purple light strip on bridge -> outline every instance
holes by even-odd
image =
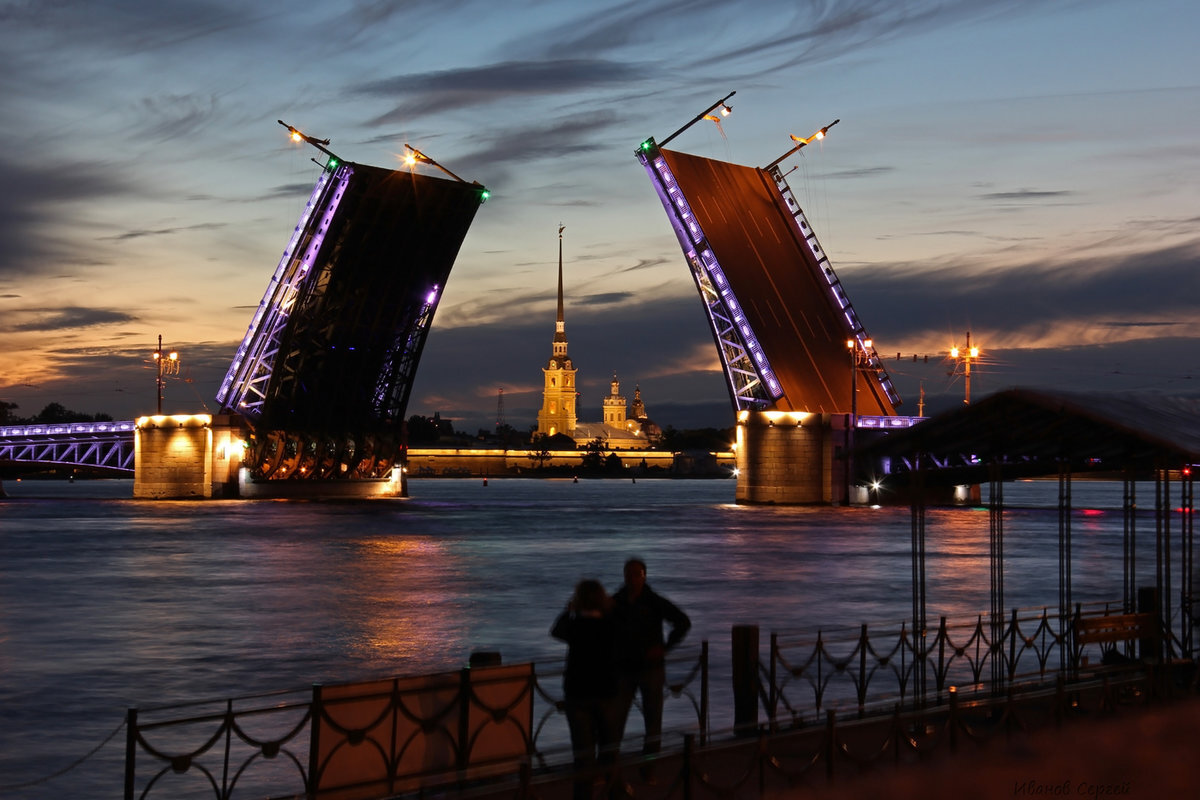
[[[353,174],[353,167],[344,164],[333,173],[325,172],[318,182],[270,283],[253,321],[224,380],[217,399],[226,406],[241,410],[247,408],[245,397],[252,382],[270,377],[270,366],[258,363],[269,342],[279,334],[289,314],[299,286],[310,277],[309,271],[319,253],[329,226],[344,195]],[[322,210],[323,219],[312,238],[302,259],[298,261],[293,257],[296,244],[307,228],[313,211],[331,177],[338,180],[338,185]],[[245,369],[241,369],[243,362],[252,347],[254,351]],[[267,313],[266,328],[260,326]]]
[[[264,316],[271,305],[272,298],[281,282],[297,244],[330,179],[331,173],[323,171],[311,194],[303,212],[283,253],[266,291],[256,311],[223,381],[217,396],[218,401],[224,402],[258,330]]]
[[[109,421],[107,422],[50,424],[40,424],[20,426],[0,426],[0,437],[23,437],[53,435],[89,434],[104,433],[132,432],[136,426],[134,421]]]
[[[700,263],[719,293],[722,305],[732,321],[750,356],[755,371],[774,399],[778,399],[783,393],[762,347],[744,315],[715,254],[707,245],[707,241],[672,173],[661,154],[649,156],[638,153],[644,165],[659,178],[653,183],[663,205],[672,212],[673,227],[687,257]]]

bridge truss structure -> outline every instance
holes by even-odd
[[[246,463],[254,480],[382,478],[403,458],[405,413],[417,365],[443,289],[475,213],[488,194],[481,184],[344,162],[320,146],[329,157],[218,392],[222,413],[242,415],[252,429]]]
[[[108,471],[118,475],[132,475],[134,470],[134,435],[135,423],[131,421],[109,421],[111,422],[43,424],[16,426],[0,426],[0,463],[23,464],[58,465]]]

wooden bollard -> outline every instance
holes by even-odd
[[[734,702],[734,728],[737,735],[750,735],[756,733],[758,725],[759,683],[759,627],[752,625],[733,625],[732,630],[732,675]]]

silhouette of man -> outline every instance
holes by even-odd
[[[617,644],[617,629],[610,611],[611,601],[598,580],[583,580],[578,583],[572,599],[553,625],[550,635],[568,643],[567,663],[564,673],[564,700],[574,759],[573,800],[591,800],[592,782],[598,768],[610,785],[614,779],[613,769],[620,740],[616,704],[619,686],[614,656]]]
[[[619,713],[619,731],[622,738],[630,709],[636,693],[640,695],[645,731],[642,751],[644,756],[653,756],[661,750],[662,719],[665,679],[665,653],[683,640],[691,626],[688,616],[670,601],[653,590],[646,582],[646,565],[641,559],[631,558],[624,564],[624,584],[613,596],[613,615],[618,627],[617,655],[620,686],[618,695]],[[650,763],[643,765],[643,773],[648,779],[651,774]],[[664,641],[664,623],[670,624],[670,632]]]

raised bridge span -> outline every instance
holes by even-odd
[[[324,141],[303,137],[327,155],[323,170],[217,394],[221,413],[245,425],[243,466],[257,482],[383,479],[403,458],[403,423],[414,374],[444,285],[485,189],[451,174],[451,180],[345,162],[326,150]],[[767,427],[801,427],[825,433],[810,442],[784,442],[782,459],[817,466],[816,487],[801,502],[832,502],[849,497],[854,430],[905,428],[916,420],[895,414],[900,400],[846,292],[776,162],[765,168],[743,166],[666,149],[650,138],[636,151],[675,233],[706,312],[739,426],[763,420]],[[0,463],[39,462],[132,472],[137,424],[121,422],[0,428]],[[832,473],[844,472],[843,493],[835,491]],[[740,454],[765,448],[748,441]],[[784,496],[758,498],[788,502]]]

